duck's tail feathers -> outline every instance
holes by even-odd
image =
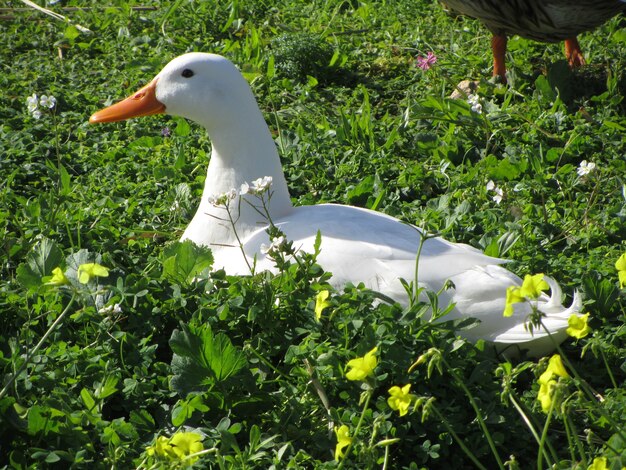
[[[547,301],[539,306],[539,310],[546,314],[548,316],[557,315],[566,319],[573,314],[578,314],[582,308],[582,297],[578,291],[575,291],[572,302],[569,307],[565,308],[562,303],[562,291],[558,283],[553,279],[548,276],[544,276],[544,278],[550,287],[551,291],[550,295]]]

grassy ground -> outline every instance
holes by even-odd
[[[560,47],[513,38],[509,43],[509,88],[490,84],[489,33],[475,21],[449,16],[437,2],[394,0],[384,2],[263,0],[143,3],[147,10],[120,0],[108,8],[62,11],[61,6],[92,6],[93,2],[65,1],[52,6],[92,33],[30,10],[3,12],[0,87],[0,224],[2,261],[0,283],[0,466],[12,468],[171,468],[176,467],[273,468],[588,468],[626,467],[626,339],[624,297],[615,263],[624,252],[626,205],[626,101],[626,31],[619,17],[580,39],[590,66],[572,73],[563,63]],[[88,126],[88,115],[145,84],[171,58],[190,50],[218,52],[236,62],[247,75],[278,144],[292,196],[297,204],[336,202],[373,208],[513,261],[509,267],[520,275],[543,272],[559,280],[569,298],[576,289],[584,293],[592,334],[565,342],[560,352],[569,376],[559,378],[547,413],[536,399],[548,359],[507,362],[484,346],[461,342],[446,324],[431,325],[419,316],[424,306],[371,305],[372,294],[355,286],[331,294],[320,321],[315,320],[316,295],[328,288],[328,277],[310,259],[275,276],[233,277],[205,271],[211,253],[175,243],[192,216],[201,193],[210,145],[203,129],[179,119],[162,116],[103,126]],[[378,365],[369,379],[348,381],[346,363],[375,347]],[[457,83],[468,78],[481,80],[476,106],[448,98]],[[404,417],[388,406],[389,388],[411,384],[411,407]],[[57,105],[36,118],[27,109],[28,96],[54,95]],[[89,276],[86,284],[77,281],[77,267],[94,261],[110,269],[108,277]],[[343,459],[334,460],[338,437],[346,430],[352,439]],[[70,285],[45,285],[56,266],[67,274]],[[416,58],[432,51],[438,59],[427,71],[416,66]],[[589,174],[579,175],[582,160],[596,164]],[[180,458],[201,449],[198,460]]]

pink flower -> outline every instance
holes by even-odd
[[[416,59],[416,65],[420,68],[424,70],[429,70],[433,64],[434,65],[437,61],[437,56],[435,56],[433,52],[428,52],[427,56],[426,57],[418,56]]]

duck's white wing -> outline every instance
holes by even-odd
[[[275,222],[297,249],[312,253],[317,231],[321,232],[321,249],[318,259],[319,264],[333,274],[332,281],[339,288],[347,282],[355,284],[362,282],[368,287],[383,293],[406,305],[408,299],[399,279],[415,280],[415,261],[422,233],[417,228],[380,213],[354,207],[326,204],[324,205],[299,207],[292,214]],[[531,308],[529,303],[516,303],[512,317],[503,317],[507,287],[521,285],[522,281],[518,276],[500,266],[506,260],[490,257],[467,245],[448,242],[440,238],[426,239],[420,255],[418,274],[419,285],[438,292],[448,279],[453,285],[439,295],[442,308],[453,302],[456,307],[444,318],[448,320],[474,318],[481,321],[471,329],[462,331],[462,335],[473,341],[480,339],[492,342],[501,350],[514,344],[517,349],[530,349],[532,355],[540,355],[553,349],[555,344],[544,329],[529,330],[527,323]],[[546,314],[542,321],[558,343],[564,339],[568,316],[580,309],[580,301],[576,299],[569,309],[561,305],[561,292],[555,281],[549,280],[552,290],[551,297],[543,294],[536,306]],[[259,269],[272,269],[274,263],[260,252],[260,245],[269,243],[265,230],[259,230],[245,240],[245,250],[251,258],[256,254]]]
[[[363,282],[369,287],[397,298],[394,293],[403,291],[399,277],[411,282],[415,276],[415,262],[422,233],[415,227],[383,214],[365,209],[331,204],[298,207],[286,217],[274,221],[275,225],[285,233],[288,240],[293,241],[295,248],[307,252],[312,252],[317,232],[321,233],[321,251],[317,262],[333,275],[333,281],[338,285],[348,282],[356,283]],[[425,241],[419,260],[418,279],[420,284],[432,289],[439,289],[445,281],[476,266],[504,263],[499,259],[490,257],[467,245],[451,243],[439,238],[432,238]],[[269,244],[264,228],[246,238],[244,244],[246,253],[250,259],[257,255],[257,264],[261,269],[269,268],[272,263],[260,251],[261,244]]]

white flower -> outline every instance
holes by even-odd
[[[271,243],[269,246],[265,244],[261,244],[260,250],[263,254],[270,255],[274,252],[280,250],[285,242],[285,238],[286,237],[282,236],[272,238]]]
[[[36,119],[40,119],[42,115],[41,111],[37,109],[36,109],[32,111],[32,116]]]
[[[587,162],[586,160],[582,160],[584,161],[581,161],[578,169],[577,170],[578,175],[582,177],[587,175],[594,171],[596,167],[596,164],[592,162]]]
[[[479,96],[475,94],[472,94],[468,95],[467,100],[468,104],[470,104],[471,108],[472,111],[477,113],[480,114],[482,113],[482,105],[479,101]]]
[[[30,113],[32,113],[37,109],[38,105],[38,98],[37,96],[34,92],[33,95],[29,96],[27,99],[27,108]]]
[[[98,310],[98,313],[103,314],[107,314],[111,313],[118,314],[123,312],[119,303],[115,303],[117,304],[107,306],[102,308]]]
[[[52,109],[55,107],[56,103],[56,99],[54,96],[50,95],[51,96],[42,95],[39,102],[40,105],[47,108]]]
[[[500,188],[496,187],[493,192],[497,193],[492,197],[493,201],[495,201],[499,205],[503,198],[503,190]]]
[[[227,205],[232,200],[236,198],[237,194],[236,189],[232,188],[224,193],[217,195],[211,195],[207,198],[210,205],[216,206],[220,206]]]
[[[272,240],[272,246],[271,244],[272,249],[278,249],[283,245],[285,241],[285,237],[284,236],[280,236],[278,237],[274,237]]]
[[[249,188],[250,190],[249,184],[246,182],[244,182],[240,187],[240,193],[238,193],[242,196],[249,193]]]
[[[272,176],[265,176],[255,180],[251,182],[250,192],[257,194],[261,194],[269,189],[272,183]]]
[[[487,184],[486,186],[486,190],[488,191],[492,191],[496,194],[492,196],[492,200],[499,204],[502,200],[504,196],[503,190],[496,185],[491,179]]]

